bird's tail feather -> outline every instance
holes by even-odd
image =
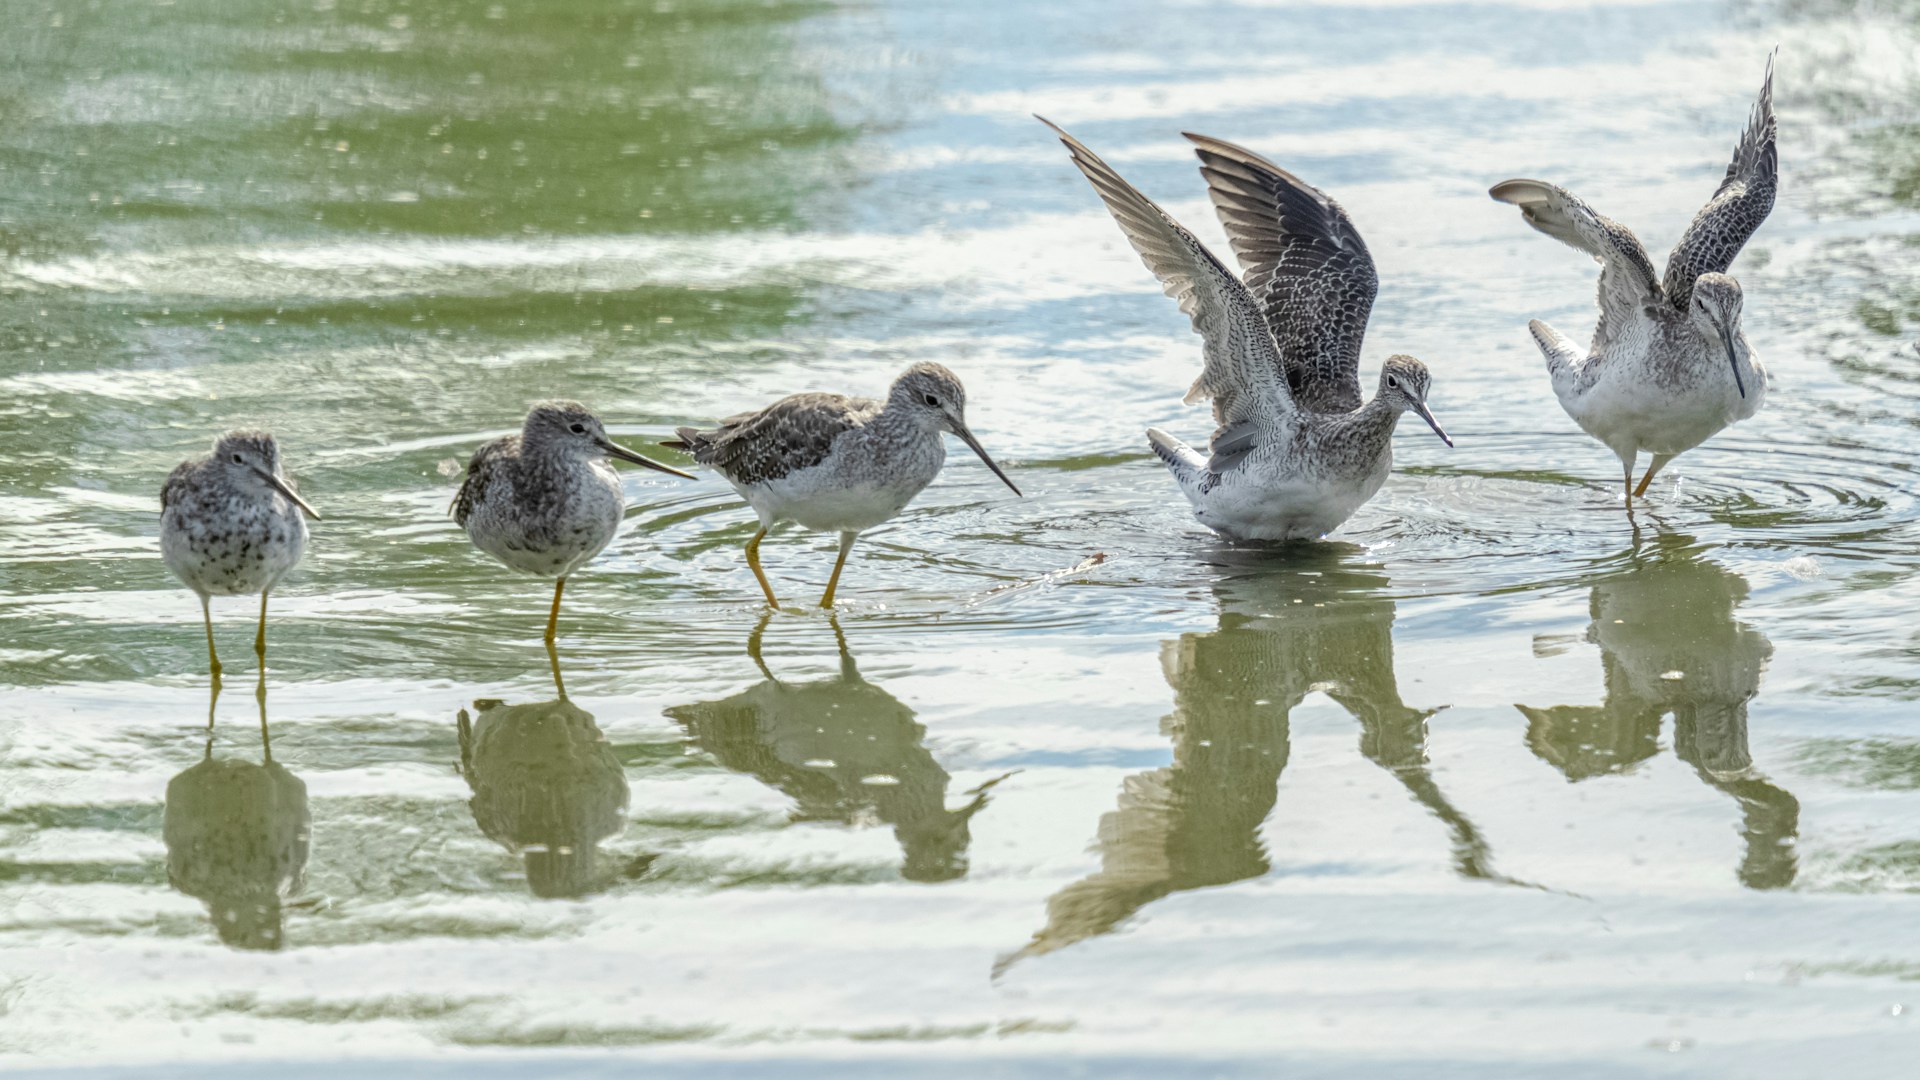
[[[1586,359],[1584,353],[1571,341],[1542,321],[1536,319],[1529,322],[1529,329],[1546,362],[1551,377],[1556,387],[1563,380],[1572,376]]]
[[[702,443],[704,434],[700,429],[684,426],[675,429],[676,439],[664,441],[659,443],[660,447],[684,451],[692,451]]]
[[[1205,468],[1205,459],[1192,448],[1180,440],[1158,429],[1148,428],[1147,435],[1151,448],[1182,483]]]

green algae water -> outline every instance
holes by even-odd
[[[344,1066],[397,1075],[1053,1075],[1626,1076],[1905,1071],[1920,1003],[1920,641],[1920,476],[1920,18],[1910,5],[1665,2],[1067,4],[627,0],[96,0],[11,7],[0,63],[0,1064],[182,1075],[330,1075]],[[1180,405],[1200,348],[1033,111],[1062,123],[1223,252],[1182,128],[1240,141],[1327,190],[1351,212],[1380,268],[1362,380],[1391,352],[1419,355],[1456,450],[1407,425],[1387,488],[1324,545],[1236,550],[1203,532],[1143,441],[1147,425],[1203,439],[1210,417]],[[902,517],[862,539],[840,584],[841,610],[765,613],[741,552],[755,519],[723,483],[627,470],[624,532],[567,590],[555,675],[540,640],[551,590],[477,554],[445,513],[468,455],[547,395],[586,400],[630,446],[804,389],[874,393],[918,359],[944,362],[967,382],[970,424],[1028,495],[1018,500],[956,444],[945,473]],[[1484,195],[1514,174],[1564,182],[1663,254],[1718,181],[1775,43],[1782,199],[1739,261],[1749,336],[1774,379],[1765,411],[1676,461],[1629,520],[1614,458],[1560,413],[1524,324],[1536,316],[1581,339],[1591,325],[1594,268]],[[157,490],[172,464],[238,424],[271,426],[319,521],[305,563],[274,593],[269,671],[252,670],[250,601],[214,601],[227,683],[211,697],[197,602],[159,562]],[[815,597],[833,564],[834,538],[781,530],[761,550],[782,596]]]

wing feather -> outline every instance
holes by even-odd
[[[661,445],[690,452],[697,462],[712,467],[736,483],[750,485],[779,479],[825,461],[837,437],[867,421],[883,407],[879,401],[824,393],[803,393],[784,398],[765,408],[727,418],[713,429],[677,428],[678,439]]]
[[[1039,118],[1058,135],[1148,268],[1156,275],[1167,295],[1176,301],[1204,342],[1204,367],[1186,398],[1188,404],[1212,398],[1216,423],[1222,426],[1258,417],[1289,414],[1295,405],[1282,376],[1278,352],[1251,293],[1195,237],[1079,141],[1044,118]]]
[[[1349,412],[1362,404],[1358,372],[1362,341],[1379,284],[1368,248],[1343,208],[1322,192],[1259,155],[1234,144],[1189,132],[1185,137],[1195,144],[1212,202],[1245,275],[1246,286],[1258,301],[1282,359],[1289,388],[1302,407],[1326,412]]]
[[[518,445],[519,435],[510,435],[488,442],[477,449],[470,459],[463,482],[449,508],[457,524],[464,527],[474,509],[485,496],[493,480],[495,470],[504,467]]]
[[[188,485],[188,479],[194,468],[196,461],[188,460],[181,463],[171,470],[163,485],[160,495],[160,502],[163,514],[165,510],[172,506],[175,500],[183,495]]]
[[[1680,312],[1688,309],[1694,281],[1704,272],[1724,273],[1771,212],[1777,189],[1777,127],[1772,107],[1773,64],[1769,56],[1764,83],[1723,180],[1708,203],[1700,210],[1669,257],[1663,286],[1669,301]]]
[[[1597,355],[1649,303],[1664,303],[1664,296],[1644,247],[1628,228],[1602,216],[1575,195],[1555,185],[1536,180],[1514,179],[1498,184],[1489,191],[1493,199],[1519,206],[1528,225],[1592,256],[1602,264],[1598,297],[1601,312],[1590,352]]]

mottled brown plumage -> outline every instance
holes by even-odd
[[[254,430],[237,430],[221,435],[210,452],[184,461],[171,472],[161,488],[160,548],[164,563],[202,602],[211,673],[217,682],[222,670],[213,642],[209,597],[260,593],[262,598],[254,651],[264,666],[267,597],[279,580],[301,560],[308,538],[307,517],[319,518],[282,469],[278,445],[270,433]]]
[[[495,469],[505,467],[517,457],[520,436],[516,434],[482,445],[471,456],[461,485],[450,507],[452,515],[457,524],[464,527],[479,501],[493,481]]]
[[[1293,398],[1300,407],[1319,412],[1348,413],[1363,404],[1359,374],[1360,351],[1379,282],[1371,256],[1351,219],[1333,199],[1263,157],[1234,144],[1189,132],[1184,136],[1196,145],[1210,196],[1244,274],[1246,287],[1256,298],[1279,351]]]
[[[677,439],[660,445],[690,453],[697,462],[714,468],[730,479],[748,485],[779,479],[825,462],[837,437],[871,419],[883,409],[884,403],[873,399],[813,392],[792,395],[760,410],[742,413],[722,420],[714,429],[676,428]]]

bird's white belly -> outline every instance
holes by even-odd
[[[1688,452],[1723,429],[1758,412],[1766,395],[1766,372],[1741,339],[1741,378],[1745,384],[1745,397],[1719,346],[1681,359],[1656,359],[1645,352],[1631,352],[1600,360],[1607,366],[1597,381],[1578,395],[1557,386],[1563,407],[1579,426],[1624,458],[1641,451],[1669,455]]]
[[[931,480],[914,477],[895,478],[890,482],[875,480],[848,481],[834,476],[829,466],[820,466],[752,485],[734,485],[768,527],[781,520],[794,522],[813,531],[857,532],[872,528],[896,516]]]
[[[551,578],[566,578],[598,555],[612,539],[615,529],[588,529],[558,537],[530,537],[509,529],[494,531],[484,537],[471,533],[476,546],[514,571]]]
[[[1703,372],[1697,382],[1678,388],[1665,387],[1645,378],[1620,377],[1605,379],[1568,406],[1568,412],[1583,429],[1619,452],[1644,451],[1671,456],[1694,448],[1740,417],[1742,401],[1729,372]]]
[[[276,498],[276,506],[217,520],[217,525],[174,508],[163,515],[161,534],[162,557],[169,569],[193,590],[204,595],[232,596],[257,593],[271,586],[300,561],[309,535],[303,517],[291,504]]]
[[[1232,540],[1286,540],[1319,539],[1339,526],[1378,492],[1390,472],[1391,454],[1382,454],[1379,464],[1358,483],[1340,483],[1325,477],[1298,476],[1281,481],[1252,482],[1252,477],[1236,481],[1232,473],[1206,493],[1189,492],[1197,520]]]
[[[617,533],[624,511],[624,494],[610,465],[602,472],[596,467],[594,480],[572,487],[555,512],[529,515],[516,513],[511,481],[502,473],[467,522],[467,533],[477,547],[517,572],[552,578],[568,577],[604,550]]]

